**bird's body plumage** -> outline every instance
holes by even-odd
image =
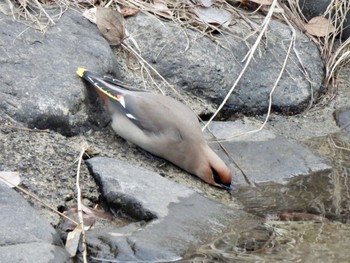
[[[224,163],[210,148],[203,137],[197,117],[190,108],[178,101],[170,97],[145,91],[137,90],[126,87],[122,82],[109,78],[100,78],[93,76],[90,72],[83,69],[78,69],[77,73],[95,87],[100,97],[105,103],[112,117],[112,127],[118,135],[148,151],[173,163],[187,171],[198,176],[203,180],[210,184],[221,186],[230,185],[231,181],[231,173]],[[219,178],[220,183],[215,182],[214,171]]]

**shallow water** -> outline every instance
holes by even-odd
[[[246,200],[245,209],[250,212],[265,218],[264,223],[252,229],[241,229],[239,225],[234,227],[235,231],[226,234],[207,244],[188,252],[181,262],[313,262],[350,262],[350,182],[348,178],[350,171],[350,137],[343,134],[334,134],[311,139],[304,143],[316,153],[328,157],[334,170],[301,178],[296,178],[289,184],[283,187],[273,184],[263,184],[258,189],[242,189],[238,195]]]

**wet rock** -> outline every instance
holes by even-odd
[[[75,72],[77,67],[82,66],[101,74],[109,73],[117,73],[112,52],[108,44],[99,33],[95,26],[89,22],[78,13],[71,11],[66,11],[58,22],[44,34],[13,20],[12,16],[6,16],[0,13],[0,32],[1,36],[0,45],[0,93],[1,97],[0,106],[0,112],[3,117],[25,123],[31,128],[52,129],[66,135],[70,135],[78,133],[83,125],[89,120],[84,102],[86,100],[85,87]]]
[[[140,14],[127,19],[127,29],[136,40],[144,58],[148,61],[171,83],[177,85],[182,92],[191,94],[191,96],[205,99],[207,103],[216,106],[221,103],[243,67],[242,61],[253,42],[252,38],[247,39],[248,45],[242,44],[242,40],[252,33],[251,28],[244,23],[240,18],[235,18],[235,24],[230,26],[233,35],[218,36],[219,40],[226,49],[206,37],[198,37],[199,33],[189,29],[184,32],[183,28],[171,22],[162,21],[161,23],[155,18]],[[250,65],[243,78],[226,104],[223,110],[226,114],[231,115],[238,112],[243,113],[255,113],[266,112],[268,105],[268,97],[281,68],[281,62],[284,58],[291,33],[288,26],[276,21],[272,21],[268,30],[266,42],[261,43],[258,53]],[[298,60],[293,52],[286,67],[288,71],[283,76],[273,96],[273,110],[289,114],[303,111],[310,103],[310,91],[313,90],[315,98],[322,91],[323,65],[316,45],[304,35],[298,32],[297,34],[296,47],[311,79],[310,83],[300,70]],[[203,107],[202,112],[206,112],[207,107]]]
[[[324,194],[325,190],[329,188],[332,180],[329,175],[332,171],[332,167],[326,158],[315,155],[306,147],[294,141],[286,139],[267,130],[263,130],[257,133],[248,133],[260,127],[257,123],[246,120],[242,120],[234,122],[215,122],[210,125],[211,130],[217,139],[231,138],[231,141],[222,143],[223,147],[226,149],[242,171],[241,171],[231,163],[230,166],[234,171],[235,176],[233,181],[234,188],[231,194],[240,201],[247,211],[263,216],[280,211],[308,211],[316,213],[326,212],[319,203],[321,199],[325,207],[329,207],[329,213],[333,208],[328,194]],[[227,157],[222,156],[226,163],[230,163]]]
[[[179,259],[189,248],[207,241],[229,230],[230,226],[237,226],[241,222],[256,224],[256,219],[240,210],[232,208],[210,200],[184,186],[177,184],[166,179],[157,174],[115,159],[100,157],[96,157],[87,161],[90,170],[100,186],[101,193],[111,211],[115,214],[123,214],[146,223],[130,225],[122,229],[110,228],[92,230],[88,234],[89,249],[94,257],[122,260],[141,261],[154,261],[158,260],[167,261]]]
[[[233,168],[236,175],[234,179],[235,184],[255,184],[263,182],[273,182],[281,184],[287,183],[289,180],[298,176],[306,176],[313,172],[322,171],[329,171],[331,168],[326,158],[314,155],[309,149],[295,141],[289,140],[270,131],[265,129],[259,132],[250,132],[258,129],[261,124],[244,119],[233,122],[214,122],[210,125],[210,129],[218,140],[225,139],[230,139],[230,141],[221,143],[230,154],[233,159],[243,171],[244,175],[226,156],[221,156],[227,164],[229,162],[232,170]],[[213,149],[219,147],[212,144]]]
[[[38,216],[35,210],[16,192],[0,182],[0,208],[2,216],[0,222],[0,254],[1,262],[5,263],[26,262],[71,262],[57,233],[50,224]]]
[[[348,133],[350,133],[350,107],[342,107],[334,112],[334,117],[338,126],[344,131]]]

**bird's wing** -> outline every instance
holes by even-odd
[[[84,69],[79,68],[76,73],[95,87],[99,96],[107,105],[111,104],[119,113],[124,115],[140,129],[149,134],[171,133],[175,137],[182,137],[181,129],[187,127],[192,130],[197,129],[197,127],[191,127],[196,125],[197,119],[193,112],[186,106],[178,101],[166,96],[158,94],[154,94],[146,91],[134,89],[127,86],[119,80],[107,77],[101,78],[95,76],[90,72]]]

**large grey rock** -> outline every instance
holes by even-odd
[[[5,263],[28,262],[71,262],[57,233],[49,223],[41,218],[36,212],[21,196],[12,189],[0,182],[0,208],[2,216],[0,222],[0,254],[1,262]]]
[[[96,27],[75,11],[66,11],[58,22],[44,34],[13,20],[12,16],[5,16],[0,11],[0,93],[1,97],[0,106],[0,112],[3,117],[26,123],[30,128],[53,129],[67,135],[76,134],[88,119],[84,102],[86,100],[85,87],[75,72],[77,67],[81,66],[101,74],[116,72],[113,54],[108,44],[99,33]]]
[[[257,224],[257,220],[240,210],[232,208],[210,200],[184,186],[177,184],[166,179],[157,174],[144,169],[132,166],[125,162],[110,158],[96,157],[87,161],[90,170],[100,186],[101,193],[111,211],[117,214],[121,213],[137,220],[147,221],[144,225],[134,225],[121,229],[114,228],[94,229],[88,233],[89,249],[94,257],[101,258],[135,261],[154,261],[158,260],[167,261],[178,259],[191,247],[205,242],[228,231],[233,226],[241,225],[242,229]]]
[[[140,14],[127,19],[127,26],[128,30],[138,44],[143,57],[149,62],[171,83],[176,85],[186,93],[190,93],[194,97],[198,97],[216,106],[220,104],[235,81],[243,66],[242,61],[255,39],[251,37],[246,39],[252,32],[250,27],[239,18],[235,18],[235,24],[230,26],[231,33],[218,36],[218,41],[227,48],[223,48],[215,42],[190,29],[185,30],[172,22],[161,21],[153,17]],[[262,41],[259,48],[243,78],[226,104],[223,111],[230,115],[234,113],[257,113],[266,112],[268,105],[268,95],[279,73],[291,35],[289,27],[277,21],[271,21],[267,35],[266,41]],[[296,48],[306,68],[311,81],[309,81],[301,71],[297,56],[292,52],[287,64],[286,69],[273,95],[272,107],[276,111],[290,114],[300,112],[306,109],[310,102],[312,91],[315,98],[322,90],[323,66],[318,49],[314,43],[301,33],[297,31]],[[207,106],[203,106],[202,113],[206,111]],[[258,19],[257,24],[263,21]]]

